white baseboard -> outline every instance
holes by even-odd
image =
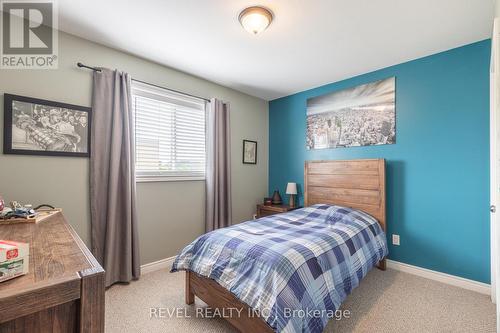
[[[147,274],[156,271],[164,269],[166,270],[166,269],[170,270],[175,259],[175,255],[174,257],[171,257],[163,259],[153,262],[142,265],[141,266],[141,274]]]
[[[475,281],[448,274],[443,273],[419,267],[395,261],[387,259],[387,266],[388,268],[404,272],[422,277],[440,282],[476,292],[487,295],[491,295],[491,286],[488,284]]]

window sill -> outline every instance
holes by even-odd
[[[205,181],[205,177],[139,177],[141,178],[136,178],[136,183],[142,183],[161,182],[178,182],[199,181]]]

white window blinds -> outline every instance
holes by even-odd
[[[203,180],[205,176],[205,143],[206,139],[205,122],[205,112],[206,104],[204,100],[132,80],[132,95],[135,118],[136,162],[136,176],[138,181],[187,180]]]

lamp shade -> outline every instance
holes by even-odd
[[[286,190],[286,194],[291,194],[296,195],[297,193],[297,184],[295,183],[288,183],[287,186]]]

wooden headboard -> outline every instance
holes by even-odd
[[[377,219],[385,231],[386,229],[385,170],[385,159],[361,159],[359,160],[317,161],[309,161],[305,163],[304,178],[305,206],[309,206],[315,204],[334,204],[359,209],[371,215]]]

